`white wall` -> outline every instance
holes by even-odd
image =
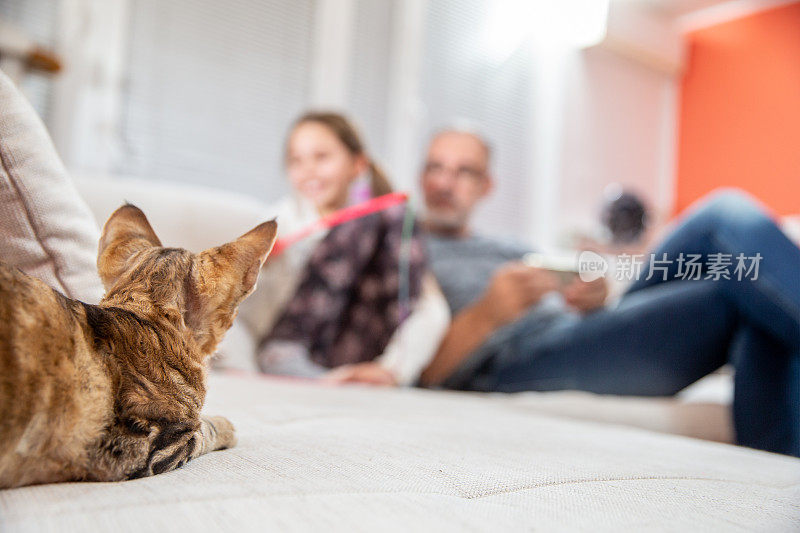
[[[606,185],[618,183],[639,193],[659,212],[671,211],[674,177],[674,137],[676,118],[676,78],[663,71],[656,70],[602,48],[585,50],[572,60],[565,72],[564,119],[560,151],[558,232],[562,235],[571,231],[596,225]]]

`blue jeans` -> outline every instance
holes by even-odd
[[[568,317],[545,333],[536,336],[521,334],[511,341],[502,355],[491,359],[481,370],[481,388],[507,392],[573,389],[605,394],[656,396],[672,395],[728,362],[736,368],[733,410],[737,442],[742,445],[800,457],[800,252],[753,200],[743,194],[728,191],[716,194],[693,209],[655,252],[655,258],[676,259],[681,252],[699,254],[723,253],[748,257],[761,253],[758,276],[713,280],[704,272],[699,281],[679,278],[677,261],[673,261],[664,280],[660,271],[648,281],[643,274],[624,295],[618,306],[581,317]],[[650,267],[646,261],[641,272],[646,274]]]

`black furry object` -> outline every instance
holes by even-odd
[[[644,202],[635,194],[628,192],[622,192],[618,197],[608,202],[602,211],[602,223],[610,233],[612,242],[616,244],[629,244],[637,241],[642,238],[647,225],[649,216]]]

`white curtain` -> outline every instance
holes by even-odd
[[[357,0],[355,10],[355,17],[352,42],[351,64],[346,109],[360,127],[366,140],[370,155],[380,162],[386,163],[388,156],[388,131],[390,127],[388,113],[393,50],[392,45],[393,18],[397,11],[397,0]]]

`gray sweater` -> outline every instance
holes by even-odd
[[[521,260],[530,249],[517,243],[480,236],[471,236],[460,238],[443,237],[430,234],[426,237],[429,263],[454,316],[481,296],[487,287],[492,275],[499,267],[508,262]],[[576,315],[565,304],[560,294],[552,293],[547,295],[518,320],[498,330],[481,346],[468,356],[457,370],[444,384],[449,388],[465,388],[473,380],[476,370],[490,358],[510,356],[509,351],[514,349],[517,340],[523,336],[536,336],[560,322]]]

